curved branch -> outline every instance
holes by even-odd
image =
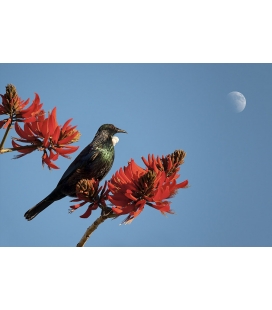
[[[92,233],[97,229],[99,225],[109,218],[116,218],[117,216],[117,215],[113,213],[113,211],[109,208],[106,209],[111,211],[107,212],[109,213],[105,213],[105,210],[103,210],[101,216],[95,220],[93,224],[90,226],[89,226],[79,242],[76,246],[77,247],[83,247],[89,238]]]

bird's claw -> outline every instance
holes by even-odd
[[[101,212],[101,216],[107,216],[105,217],[109,216],[112,211],[113,210],[109,207],[105,206],[101,206],[101,210],[102,208]]]

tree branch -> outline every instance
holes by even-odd
[[[109,218],[116,218],[117,216],[117,215],[113,213],[113,211],[109,208],[106,209],[111,211],[107,212],[109,213],[105,213],[105,210],[103,210],[101,216],[95,220],[93,224],[92,225],[88,227],[86,231],[77,245],[77,247],[83,247],[89,238],[92,233],[97,229],[99,225]]]

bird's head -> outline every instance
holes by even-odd
[[[114,145],[120,140],[116,137],[113,138],[113,136],[117,133],[128,133],[124,130],[120,129],[116,127],[112,124],[105,124],[101,125],[97,132],[96,136],[102,136],[107,139],[109,138],[112,139]]]
[[[98,132],[105,132],[112,136],[117,133],[128,133],[124,130],[120,129],[116,127],[112,124],[103,124],[103,126],[102,124],[98,130]]]

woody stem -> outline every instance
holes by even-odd
[[[96,219],[92,225],[88,227],[86,231],[79,242],[76,246],[77,247],[83,247],[89,238],[92,233],[97,229],[99,225],[105,221],[106,219],[111,218],[115,218],[116,216],[116,214],[115,214],[111,211],[107,213],[106,213],[102,211],[102,213],[100,217]]]
[[[102,215],[100,217],[96,219],[92,225],[88,227],[86,231],[81,239],[77,245],[77,247],[83,247],[89,238],[92,233],[97,229],[97,227],[107,219],[108,218]]]

